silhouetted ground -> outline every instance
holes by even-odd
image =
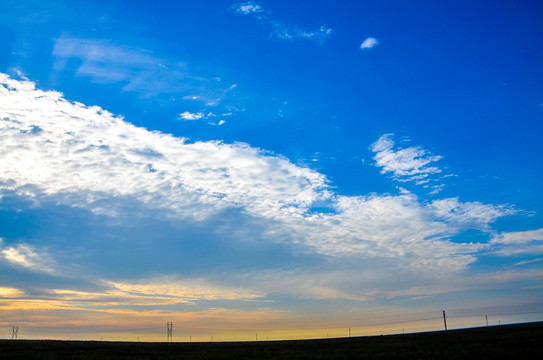
[[[139,343],[117,342],[24,340],[0,340],[0,359],[12,360],[25,359],[128,359],[179,359],[188,360],[211,359],[282,359],[464,359],[543,359],[543,322],[533,323],[413,334],[296,341],[189,343]]]

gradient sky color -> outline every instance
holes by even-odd
[[[173,321],[176,340],[238,340],[264,339],[345,336],[350,326],[354,335],[440,329],[443,308],[451,315],[450,327],[484,326],[486,313],[491,324],[543,319],[543,46],[543,4],[539,1],[87,1],[5,1],[0,2],[0,324],[0,337],[10,337],[13,324],[20,327],[20,337],[165,340],[166,321]]]

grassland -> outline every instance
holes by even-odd
[[[533,323],[413,334],[293,341],[202,343],[138,343],[116,342],[75,341],[19,340],[0,340],[0,359],[12,360],[25,359],[43,360],[48,359],[124,359],[128,360],[149,359],[178,359],[189,360],[212,359],[350,359],[524,359],[543,359],[543,322]]]

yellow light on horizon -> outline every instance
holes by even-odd
[[[0,287],[0,297],[7,298],[13,298],[22,296],[24,294],[21,290],[14,288]]]

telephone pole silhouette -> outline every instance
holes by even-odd
[[[447,330],[447,326],[446,317],[445,310],[443,310],[443,314],[444,326],[445,330]]]
[[[169,321],[167,323],[167,342],[173,342],[173,322]]]
[[[18,328],[19,330],[18,326],[12,326],[12,340],[15,339],[15,340],[18,339]]]

